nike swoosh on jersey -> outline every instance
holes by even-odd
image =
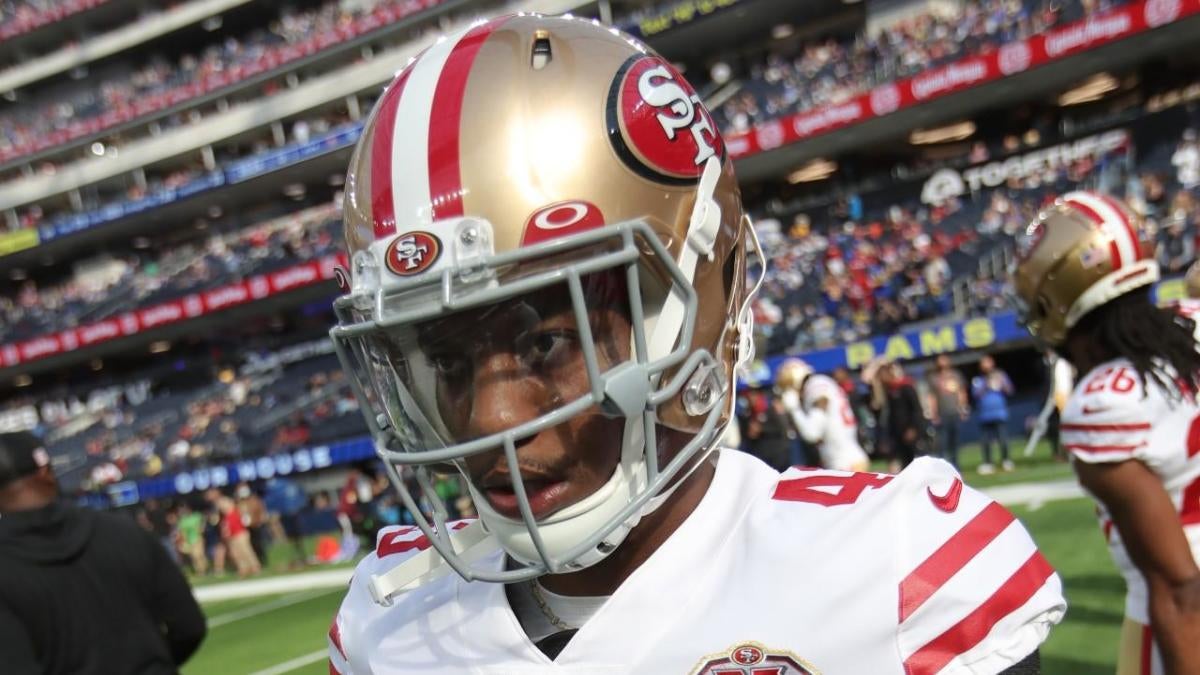
[[[928,496],[935,507],[947,513],[952,513],[957,509],[961,495],[963,486],[961,479],[955,478],[949,490],[943,495],[939,496],[933,492],[931,487],[927,487]]]

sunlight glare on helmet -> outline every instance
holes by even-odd
[[[571,176],[564,171],[582,164],[585,133],[580,120],[569,113],[550,111],[526,125],[512,125],[509,146],[509,175],[513,177],[524,199],[531,203],[545,203],[553,200],[558,192],[555,187]]]

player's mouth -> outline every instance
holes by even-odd
[[[569,485],[568,481],[545,477],[528,476],[524,480],[524,486],[534,520],[540,520],[565,506],[569,496]],[[517,495],[510,474],[493,473],[483,482],[482,492],[492,508],[502,516],[516,520],[522,519]]]

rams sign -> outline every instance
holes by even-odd
[[[859,369],[878,356],[900,361],[931,358],[940,354],[972,349],[985,349],[996,344],[1030,338],[1028,333],[1017,321],[1014,313],[1006,313],[932,326],[888,336],[882,336],[829,349],[819,350],[798,355],[820,372],[828,372],[839,367]],[[774,356],[768,359],[767,365],[771,374],[787,356]],[[754,386],[765,382],[749,383]]]

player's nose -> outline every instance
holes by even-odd
[[[472,438],[479,438],[507,431],[538,416],[545,393],[545,388],[538,378],[532,376],[513,354],[505,351],[480,356],[475,366],[468,430]]]

